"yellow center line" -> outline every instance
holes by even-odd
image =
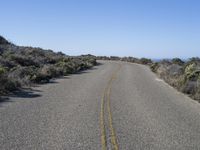
[[[117,137],[116,139],[115,131],[113,127],[113,122],[112,124],[113,120],[112,122],[112,116],[110,104],[110,95],[111,87],[109,87],[108,93],[107,106],[108,116],[109,122],[109,126],[111,134],[111,142],[114,147],[113,146],[114,150],[118,150]]]
[[[110,97],[112,82],[116,77],[117,73],[121,68],[121,64],[118,69],[112,74],[111,78],[108,83],[106,88],[104,89],[104,93],[101,100],[101,105],[100,120],[101,134],[101,138],[102,150],[106,150],[107,145],[106,140],[106,132],[105,127],[104,110],[105,100],[107,97],[107,108],[108,114],[109,128],[111,135],[111,142],[113,146],[114,150],[118,150],[119,149],[118,147],[117,140],[114,128],[113,127],[112,115],[110,105]]]
[[[104,117],[104,105],[105,95],[107,88],[105,88],[104,93],[101,100],[101,105],[100,120],[101,134],[101,138],[102,150],[106,150],[106,136],[105,127],[104,120],[105,122]]]

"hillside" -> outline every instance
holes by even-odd
[[[54,52],[51,50],[46,50],[39,48],[28,47],[18,46],[7,41],[4,37],[0,36],[0,95],[7,94],[18,89],[22,87],[30,86],[35,83],[47,83],[51,79],[56,77],[63,76],[81,71],[92,67],[96,64],[96,60],[93,56],[89,55],[80,56],[74,57],[68,56],[60,52]]]

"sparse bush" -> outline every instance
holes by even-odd
[[[35,83],[45,83],[49,82],[49,80],[53,78],[58,77],[63,74],[61,72],[61,71],[54,66],[50,65],[44,65],[43,67],[38,69],[37,72],[38,73],[36,73],[32,76],[31,77],[31,81]]]
[[[58,77],[60,75],[58,71],[55,66],[51,65],[45,65],[40,69],[40,73],[48,76],[51,78]]]
[[[0,66],[0,76],[6,72],[5,68],[4,68]]]
[[[184,61],[183,61],[179,58],[174,58],[173,60],[172,58],[172,63],[175,64],[180,65],[180,66],[184,65]]]
[[[194,63],[189,64],[187,67],[186,65],[185,71],[185,75],[187,76],[191,76],[189,75],[193,74],[194,70],[195,72],[196,64]]]
[[[15,90],[19,87],[20,87],[20,84],[16,81],[10,79],[4,74],[3,73],[0,77],[0,94],[5,94],[9,92],[11,92]]]
[[[200,63],[200,58],[198,57],[193,57],[191,58],[190,58],[189,62],[191,62]]]
[[[39,66],[39,64],[34,61],[31,57],[22,56],[18,55],[12,55],[10,59],[12,60],[10,61],[13,61],[17,64],[23,66]]]
[[[32,75],[31,81],[35,83],[48,83],[50,81],[50,77],[47,75],[39,73],[35,74],[33,77]]]
[[[186,77],[188,78],[188,79],[192,81],[197,81],[199,77],[200,73],[200,70],[196,70],[194,71]]]
[[[157,70],[159,67],[159,63],[152,63],[150,67],[153,72],[157,72]]]
[[[184,62],[177,58],[171,60],[171,62],[167,60],[156,63],[154,63],[151,67],[152,71],[156,72],[158,75],[168,83],[176,88],[182,92],[188,94],[193,98],[197,100],[200,100],[200,59],[198,58],[193,58],[188,61],[189,62]]]
[[[8,59],[4,58],[0,56],[0,64],[2,67],[3,65],[5,69],[6,68],[10,69],[17,66],[17,64],[16,64],[12,61],[11,61]]]
[[[34,66],[25,67],[21,66],[17,66],[17,67],[12,68],[9,73],[8,77],[12,80],[14,80],[21,84],[21,85],[25,85],[27,86],[31,85],[31,79],[34,74],[36,74],[37,70],[38,69]]]
[[[179,77],[182,73],[183,75],[184,70],[183,67],[177,64],[171,64],[173,65],[169,65],[167,68],[167,72],[169,75],[170,76],[175,77]]]
[[[66,61],[61,61],[56,64],[56,66],[60,68],[62,70],[63,74],[63,75],[67,75],[72,73],[76,70],[75,69],[72,63],[69,62],[65,60]]]
[[[95,65],[96,65],[96,58],[91,55],[86,55],[75,57],[70,57],[60,52],[56,53],[51,50],[44,50],[40,48],[17,46],[9,42],[4,38],[0,36],[0,94],[9,92],[14,90],[22,86],[29,86],[33,83],[44,83],[49,82],[50,79],[63,75],[67,75],[71,73],[75,73],[82,70],[87,69]]]
[[[110,56],[110,59],[113,60],[120,60],[121,58],[117,56]]]
[[[152,64],[152,60],[151,59],[143,58],[142,58],[138,61],[142,64],[146,64],[144,65],[151,64]]]
[[[182,92],[188,94],[192,96],[194,96],[197,91],[197,82],[188,80],[185,82],[185,85],[184,83],[181,89]]]

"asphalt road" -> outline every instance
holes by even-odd
[[[87,71],[56,80],[52,83],[35,87],[32,91],[22,92],[15,96],[11,96],[9,100],[1,101],[0,104],[0,150],[80,150],[78,149],[91,150],[117,149],[124,150],[200,150],[200,104],[175,90],[159,79],[146,67],[141,65],[121,62],[117,62],[101,61],[102,64]]]

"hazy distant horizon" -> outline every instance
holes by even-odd
[[[186,61],[191,58],[195,57],[199,57],[199,56],[183,57],[167,57],[169,58],[165,57],[159,57],[161,58],[157,57],[158,58],[152,57],[146,57],[142,56],[140,57],[129,55],[130,56],[126,55],[120,55],[122,56],[118,55],[98,55],[90,53],[84,53],[75,55],[71,55],[67,53],[64,51],[57,51],[53,49],[49,48],[39,47],[41,46],[26,45],[20,45],[16,43],[11,40],[6,38],[5,36],[1,35],[0,36],[2,36],[8,40],[10,42],[16,45],[20,46],[24,46],[37,47],[41,48],[45,50],[51,50],[55,52],[61,52],[67,55],[72,56],[88,55],[100,56],[104,57],[103,56],[109,57],[111,56],[124,57],[128,57],[143,58],[148,58],[156,62],[157,61],[165,60],[169,60],[175,58],[179,58],[183,60],[184,61]]]

